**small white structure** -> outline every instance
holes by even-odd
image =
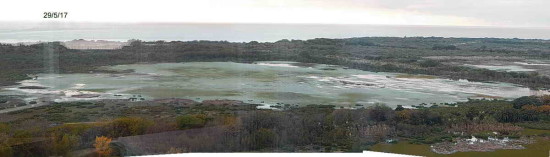
[[[473,135],[471,139],[467,139],[465,140],[469,142],[469,144],[475,144],[473,143],[480,141],[475,137]]]

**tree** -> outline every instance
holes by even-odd
[[[513,101],[512,103],[514,108],[516,109],[520,109],[525,105],[533,105],[538,106],[542,105],[542,103],[537,97],[533,96],[525,96],[518,98]]]
[[[506,123],[513,122],[518,122],[522,121],[522,117],[520,111],[516,109],[509,108],[501,111],[496,115],[496,119],[500,122]]]
[[[466,117],[470,120],[472,121],[481,114],[478,113],[481,111],[479,111],[475,108],[473,107],[469,107],[466,113]]]
[[[390,115],[388,114],[392,113],[392,109],[384,104],[376,104],[373,106],[369,107],[369,118],[379,122],[388,120],[388,119]]]
[[[103,136],[99,137],[96,137],[95,143],[93,144],[95,148],[96,152],[97,153],[99,157],[109,157],[112,152],[112,148],[111,150],[110,146],[109,146],[112,140],[113,139]]]

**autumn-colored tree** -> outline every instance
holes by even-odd
[[[411,117],[412,111],[410,110],[403,110],[401,111],[397,111],[396,114],[396,118],[398,121],[402,121],[404,122],[408,121]]]
[[[238,120],[238,118],[234,116],[227,116],[223,117],[223,125],[233,125],[237,124]]]
[[[542,105],[544,106],[540,106],[537,108],[537,112],[543,113],[550,114],[550,105]]]
[[[96,139],[94,145],[94,146],[99,157],[109,157],[112,152],[112,148],[111,150],[110,146],[109,146],[112,140],[113,139],[103,136],[99,137],[96,137]]]
[[[523,106],[522,109],[526,110],[530,110],[540,113],[550,114],[550,105],[535,106],[533,105],[525,105],[527,106]]]

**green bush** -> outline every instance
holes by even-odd
[[[197,128],[204,127],[206,123],[206,116],[202,114],[198,114],[194,115],[186,115],[177,117],[177,122],[179,130],[180,129],[184,129]]]
[[[108,125],[108,129],[110,132],[110,137],[116,137],[131,136],[140,135],[144,134],[151,125],[153,125],[153,122],[149,120],[143,118],[135,117],[123,117],[114,120]]]

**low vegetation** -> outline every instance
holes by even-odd
[[[206,107],[200,104],[186,107],[180,112],[169,112],[179,107],[177,105],[159,104],[148,106],[129,104],[119,108],[112,108],[115,112],[138,109],[152,111],[155,107],[158,113],[165,113],[162,118],[148,112],[135,113],[131,116],[105,115],[109,111],[99,110],[98,114],[104,116],[93,121],[86,121],[75,123],[69,123],[62,119],[52,119],[43,116],[53,114],[41,111],[72,113],[77,110],[84,112],[89,109],[81,105],[93,105],[97,103],[72,103],[64,104],[61,110],[58,105],[45,106],[38,109],[28,109],[27,115],[34,115],[26,119],[19,119],[0,123],[0,138],[4,138],[0,152],[5,156],[30,156],[67,155],[77,150],[95,148],[92,154],[104,156],[115,155],[136,155],[140,152],[131,152],[132,148],[144,143],[150,145],[158,145],[158,147],[144,147],[142,153],[154,154],[174,152],[213,152],[264,151],[358,151],[367,150],[372,145],[389,140],[403,140],[418,144],[431,144],[443,142],[451,142],[456,138],[475,136],[479,138],[494,137],[506,137],[515,138],[534,135],[522,135],[523,128],[550,129],[550,113],[543,109],[550,106],[548,96],[528,97],[535,100],[523,101],[527,98],[519,98],[512,101],[498,100],[475,100],[437,107],[428,107],[420,109],[390,108],[382,104],[354,110],[346,109],[337,109],[333,106],[314,105],[298,108],[288,108],[280,111],[248,109],[244,108],[236,110],[224,105]],[[96,102],[104,107],[115,106],[122,106],[103,102]],[[185,139],[187,140],[168,140],[163,138]],[[544,102],[538,105],[531,105],[532,102]],[[542,134],[536,136],[549,136]]]

